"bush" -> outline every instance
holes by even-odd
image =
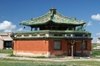
[[[13,54],[8,55],[11,57],[17,57]]]
[[[100,54],[100,50],[92,50],[92,55],[95,56],[99,56]]]
[[[48,58],[44,56],[37,56],[35,57],[29,57],[32,58]]]

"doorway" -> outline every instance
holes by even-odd
[[[4,41],[4,48],[13,48],[13,46],[12,41]]]
[[[68,43],[68,48],[67,46],[68,50],[68,56],[71,56],[71,51],[72,53],[71,47],[71,43]],[[76,53],[76,44],[74,44],[73,47],[73,52],[75,53],[73,53],[75,57]]]
[[[68,44],[68,56],[71,56],[71,44]]]

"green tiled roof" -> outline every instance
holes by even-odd
[[[21,21],[23,22],[19,24],[30,26],[35,25],[41,25],[46,23],[50,21],[51,21],[58,24],[62,24],[75,25],[80,25],[85,24],[85,21],[79,21],[72,18],[71,18],[64,16],[56,11],[56,9],[50,9],[50,11],[46,14],[40,17],[36,18],[34,18],[30,21]]]

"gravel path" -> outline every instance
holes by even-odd
[[[0,57],[7,57],[9,54],[0,53]]]
[[[62,58],[41,58],[43,59],[37,58],[32,58],[20,57],[8,57],[9,54],[0,54],[0,58],[5,58],[12,59],[25,60],[32,60],[45,61],[53,61],[58,62],[71,61],[100,61],[100,59],[96,59],[88,58],[90,59],[85,58],[75,59],[70,58],[72,57]]]

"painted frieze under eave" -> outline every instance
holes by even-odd
[[[46,14],[40,17],[36,18],[34,18],[30,21],[22,21],[22,23],[20,23],[20,24],[28,26],[39,25],[41,25],[46,24],[46,23],[51,21],[58,24],[62,24],[66,25],[64,24],[69,25],[80,25],[85,24],[85,21],[79,21],[72,18],[67,17],[62,15],[56,11],[54,12],[53,8],[51,11],[50,11]]]

